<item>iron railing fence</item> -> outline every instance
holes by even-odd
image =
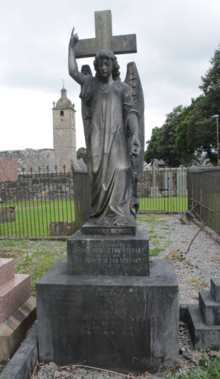
[[[10,182],[0,183],[0,237],[31,237],[50,236],[50,228],[52,222],[66,222],[75,220],[75,214],[73,194],[73,180],[72,173],[65,171],[65,165],[62,172],[50,172],[48,167],[44,173],[39,166],[38,172],[25,173],[18,175],[18,179],[15,183]]]
[[[0,237],[42,237],[51,235],[51,223],[66,223],[75,221],[75,229],[78,230],[86,222],[89,213],[90,193],[89,176],[87,172],[83,172],[75,171],[66,173],[65,169],[61,172],[50,172],[48,167],[45,173],[39,168],[38,172],[24,173],[18,176],[17,182],[0,183]],[[220,170],[216,168],[211,168],[193,173],[185,168],[171,169],[162,169],[153,168],[144,171],[142,183],[138,183],[139,205],[139,211],[154,211],[177,212],[183,212],[188,209],[193,205],[192,199],[200,201],[207,207],[216,210],[220,205]],[[209,225],[218,232],[220,231],[220,212],[218,216]],[[209,211],[205,209],[200,209],[199,214],[204,221],[208,220]]]
[[[184,212],[187,208],[188,203],[187,200],[188,195],[187,186],[187,169],[182,167],[178,168],[155,168],[144,170],[142,183],[138,183],[139,207],[139,211],[153,211],[176,212]]]
[[[196,204],[193,200],[199,202],[207,208],[201,207],[197,210],[197,212],[202,220],[206,223],[211,216],[216,211],[220,208],[220,168],[215,167],[213,168],[199,170],[195,168],[188,170],[188,209],[192,209]],[[220,234],[220,213],[219,211],[207,225]]]

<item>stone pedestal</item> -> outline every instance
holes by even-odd
[[[211,281],[211,287],[210,292],[204,291],[199,292],[199,305],[188,305],[188,323],[191,334],[192,340],[195,347],[203,348],[204,346],[208,349],[219,350],[220,348],[220,278],[212,278]]]
[[[4,362],[11,358],[11,357],[19,346],[25,336],[26,333],[36,318],[36,303],[35,298],[31,297],[31,288],[30,275],[14,274],[14,260],[1,258],[0,261],[0,362]]]
[[[37,294],[38,328],[39,358],[41,362],[55,362],[62,365],[73,364],[81,364],[125,372],[144,372],[148,370],[153,372],[162,367],[175,365],[178,361],[178,283],[173,266],[170,261],[156,260],[149,264],[149,248],[148,235],[146,231],[138,231],[136,236],[116,236],[84,235],[79,231],[68,240],[68,262],[62,258],[46,275],[39,280],[36,286]]]

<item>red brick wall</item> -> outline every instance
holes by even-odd
[[[7,159],[0,159],[0,183],[5,182],[9,182],[7,181],[13,182],[17,181],[17,175],[18,167],[17,160]]]

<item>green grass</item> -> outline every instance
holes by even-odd
[[[0,258],[13,258],[15,261],[15,272],[21,274],[31,274],[31,287],[32,295],[36,295],[35,289],[35,285],[39,278],[43,276],[60,258],[66,258],[67,246],[66,242],[50,241],[40,241],[16,240],[5,240],[0,242]]]
[[[16,206],[16,221],[4,223],[0,223],[0,236],[11,237],[27,237],[50,236],[50,222],[65,221],[75,221],[75,209],[73,200],[64,200],[44,201],[38,200],[40,201],[30,201],[4,204],[0,205],[0,211],[5,206]],[[163,198],[140,198],[140,210],[171,211],[185,211],[187,208],[187,197],[165,197]],[[145,222],[151,222],[151,217],[148,215]],[[157,222],[163,222],[162,220]]]
[[[139,201],[140,205],[139,210],[166,211],[171,211],[169,212],[176,211],[186,211],[188,208],[188,198],[186,197],[180,197],[174,196],[172,197],[151,198],[147,197],[141,198],[139,198]]]
[[[9,222],[5,223],[0,223],[0,236],[13,237],[11,236],[18,237],[50,236],[50,222],[63,221],[75,221],[75,209],[73,200],[60,201],[54,200],[56,201],[37,201],[8,204],[0,205],[0,212],[3,206],[16,206],[16,221]]]

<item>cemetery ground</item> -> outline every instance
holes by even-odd
[[[146,229],[149,231],[150,243],[150,260],[157,259],[171,259],[174,265],[179,284],[179,303],[198,303],[198,291],[210,289],[210,277],[220,277],[220,248],[218,244],[203,232],[200,232],[193,243],[188,253],[186,252],[190,242],[200,228],[193,223],[190,225],[184,225],[179,220],[179,215],[144,214],[137,216],[137,225],[139,229]],[[64,258],[67,254],[66,242],[49,241],[44,240],[36,241],[31,241],[27,240],[6,240],[0,241],[0,257],[15,258],[16,273],[25,273],[31,275],[31,285],[32,295],[35,296],[35,284],[39,278],[45,274],[60,258]],[[196,357],[202,354],[202,350],[194,349],[190,340],[190,336],[186,325],[180,322],[179,344],[180,364],[177,368],[177,377],[188,376],[187,371],[188,366],[196,368],[201,358]],[[113,374],[102,371],[94,371],[83,368],[75,368],[69,378],[77,378],[81,377],[88,378],[122,378],[126,376]],[[46,365],[41,370],[36,377],[40,379],[43,372],[42,370],[53,370]],[[217,353],[209,353],[208,357],[213,360]],[[60,377],[61,373],[55,367],[53,372],[57,371],[56,377]],[[154,375],[146,374],[139,377],[149,378]],[[168,372],[159,377],[169,377]]]

